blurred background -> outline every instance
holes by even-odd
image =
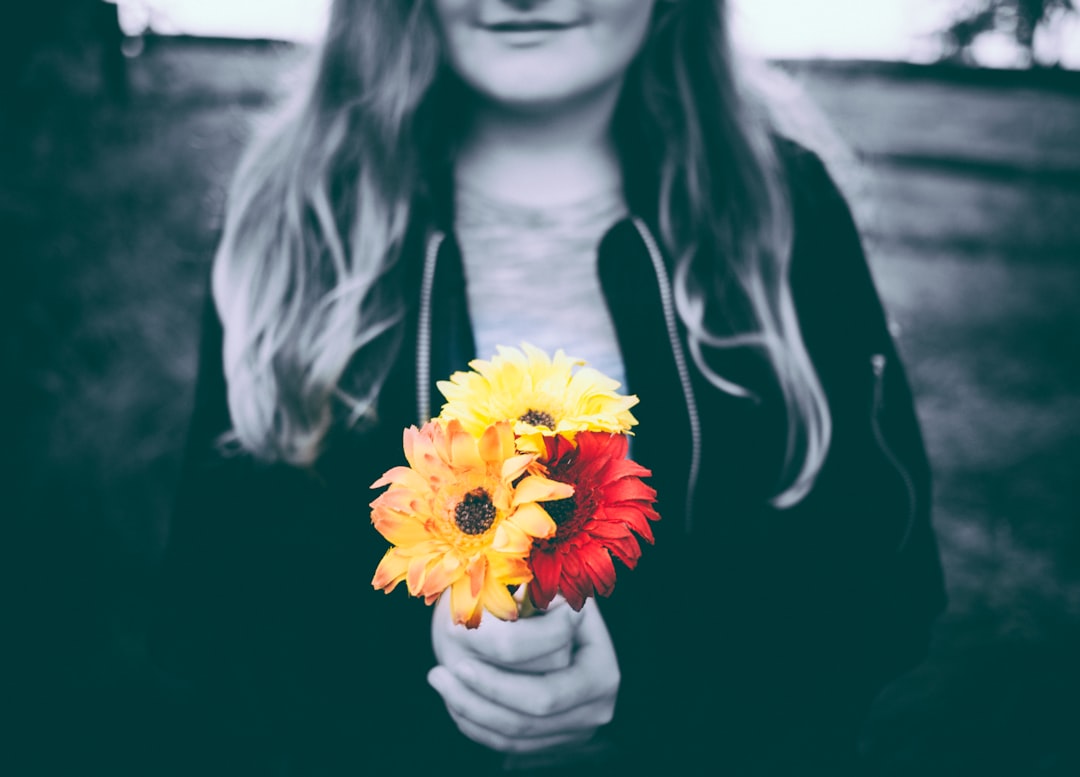
[[[1080,186],[1080,13],[1072,0],[743,0],[735,5],[743,46],[772,64],[760,77],[792,131],[823,147],[851,199],[914,386],[935,472],[936,523],[951,598],[927,661],[880,696],[863,736],[864,759],[874,775],[1075,775],[1080,773]],[[3,775],[155,775],[161,771],[170,697],[145,657],[144,636],[192,394],[199,305],[221,222],[225,188],[253,122],[270,108],[326,17],[322,1],[38,0],[6,6],[0,39],[0,242],[8,275],[0,290],[7,408],[0,571],[5,625],[0,697],[12,713],[2,734]]]

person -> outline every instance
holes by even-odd
[[[154,651],[180,706],[185,757],[204,773],[338,774],[427,771],[601,773],[843,774],[855,770],[858,727],[882,686],[921,660],[945,595],[930,517],[930,475],[910,391],[847,204],[817,155],[776,132],[740,77],[721,0],[337,0],[310,85],[249,151],[236,174],[204,319],[195,408],[161,585]],[[557,601],[547,614],[506,624],[489,617],[476,632],[451,625],[446,609],[372,591],[369,580],[386,546],[368,522],[369,485],[401,459],[401,431],[439,412],[437,382],[502,345],[525,341],[584,357],[640,397],[632,456],[650,470],[662,517],[637,569],[621,571],[612,595],[577,612]]]

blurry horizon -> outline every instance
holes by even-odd
[[[967,0],[825,0],[809,4],[802,0],[732,0],[736,39],[751,53],[768,58],[815,59],[861,59],[928,63],[938,60],[942,50],[939,34],[956,14],[968,4]],[[207,37],[260,38],[311,43],[319,38],[325,25],[329,0],[231,0],[227,4],[214,0],[106,0],[120,5],[122,23],[128,35],[149,31],[165,35],[182,34]],[[1043,62],[1057,61],[1063,68],[1080,69],[1080,18],[1073,16],[1064,18],[1036,36],[1036,56]],[[1003,31],[982,34],[973,50],[977,63],[989,67],[1019,67],[1024,61],[1014,42]]]

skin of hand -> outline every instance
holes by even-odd
[[[432,626],[433,643],[439,664],[428,672],[428,682],[441,696],[460,731],[475,742],[503,753],[535,753],[585,743],[612,718],[620,679],[614,648],[596,602],[590,598],[579,614],[563,601],[554,602],[546,613],[508,623],[489,617],[474,631],[452,623],[447,601],[437,603]]]

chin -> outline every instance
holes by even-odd
[[[574,101],[579,95],[557,91],[534,89],[518,89],[513,91],[501,92],[489,92],[484,96],[493,104],[521,110],[542,110],[551,109]]]
[[[604,92],[609,82],[576,82],[570,85],[563,82],[553,83],[542,75],[522,75],[496,83],[474,84],[473,88],[489,101],[494,104],[521,110],[541,110],[555,108],[562,105],[570,105]]]

